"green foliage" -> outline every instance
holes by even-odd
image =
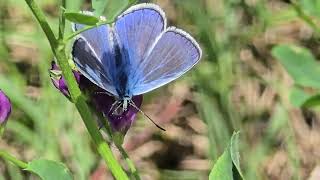
[[[102,15],[108,3],[110,3],[110,0],[92,0],[92,7],[94,10],[95,15],[99,16]]]
[[[320,105],[320,96],[319,94],[311,95],[311,94],[306,92],[302,89],[298,87],[293,87],[295,88],[292,88],[290,96],[290,100],[293,105],[297,107],[301,107],[310,108],[315,107]]]
[[[306,100],[302,105],[304,107],[310,107],[308,108],[319,106],[320,104],[320,95],[318,94],[311,96],[307,99]]]
[[[290,96],[290,100],[293,105],[297,107],[303,106],[305,103],[311,96],[304,91],[300,88],[299,87],[295,87],[291,89]]]
[[[279,45],[274,47],[272,51],[273,56],[277,58],[294,80],[295,84],[301,86],[299,87],[294,87],[291,91],[290,100],[294,106],[312,107],[320,104],[320,96],[312,94],[306,93],[301,87],[311,87],[316,89],[320,89],[320,65],[312,54],[309,50],[305,48],[292,45]]]
[[[94,25],[99,22],[99,19],[94,16],[88,15],[82,13],[70,12],[65,12],[65,15],[66,19],[67,19],[72,22],[80,24],[89,25]]]
[[[92,5],[93,9],[95,9],[94,13],[99,16],[101,15],[105,15],[106,16],[108,20],[112,20],[116,17],[130,5],[134,4],[137,1],[135,0],[96,0],[92,0]]]
[[[320,0],[298,0],[298,1],[301,5],[302,9],[310,15],[320,17],[320,10],[319,12],[320,6]]]
[[[239,132],[233,134],[231,138],[230,143],[224,152],[218,159],[210,173],[209,178],[211,180],[217,180],[215,179],[224,180],[230,180],[243,179],[243,177],[240,168],[240,164],[239,147],[238,149],[239,141]]]
[[[276,57],[291,76],[294,80],[297,85],[316,88],[320,88],[320,65],[316,60],[309,50],[305,48],[293,45],[278,45],[272,49],[272,53],[274,57]]]
[[[34,160],[30,162],[25,170],[32,172],[36,174],[44,180],[58,180],[56,179],[63,180],[71,180],[73,179],[67,167],[61,163],[60,163],[53,161],[41,159],[37,160]]]

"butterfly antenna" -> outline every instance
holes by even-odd
[[[102,92],[99,91],[97,92],[93,92],[96,94],[109,94],[105,92],[100,91]]]
[[[114,96],[108,92],[104,91],[98,91],[93,93],[98,94],[105,94],[109,96]]]
[[[167,131],[159,125],[154,121],[146,114],[139,108],[138,108],[132,100],[130,100],[129,103],[131,105],[143,115],[149,119],[155,126],[164,131]]]

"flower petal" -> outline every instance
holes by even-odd
[[[63,94],[67,97],[70,98],[70,94],[65,79],[62,75],[62,72],[59,67],[55,62],[56,61],[52,61],[51,65],[50,74],[51,79],[54,86]],[[78,84],[80,83],[81,73],[77,71],[73,71],[73,73],[75,77]]]
[[[0,90],[0,124],[4,124],[7,120],[11,112],[11,103],[9,99],[3,92],[3,91]]]
[[[136,115],[138,111],[137,109],[130,105],[129,105],[127,110],[119,115],[120,114],[115,114],[114,111],[116,107],[112,107],[115,101],[114,97],[107,95],[109,94],[103,93],[95,93],[93,96],[93,100],[95,105],[96,105],[97,110],[103,112],[107,117],[110,123],[113,130],[116,131],[120,131],[125,133],[128,130],[135,119]],[[138,108],[142,105],[143,96],[141,95],[138,96],[134,96],[132,99],[135,104]]]

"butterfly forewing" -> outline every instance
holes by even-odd
[[[114,61],[114,54],[112,50],[112,44],[109,39],[110,28],[105,25],[89,30],[81,33],[79,37],[75,41],[73,45],[72,52],[73,58],[76,65],[79,70],[84,76],[97,85],[117,97],[117,93],[114,87],[112,77],[109,71],[105,68],[109,63]],[[74,26],[74,30],[78,30],[84,27],[83,25],[75,24]]]
[[[133,75],[137,69],[138,66],[145,60],[149,50],[157,38],[163,31],[166,25],[166,21],[164,16],[164,12],[157,6],[149,4],[140,4],[142,5],[137,5],[130,8],[122,15],[119,16],[114,25],[114,29],[119,45],[122,55],[122,57],[126,63],[122,62],[123,65],[130,66],[128,73],[127,71],[128,79],[127,88],[130,88],[130,83],[133,82],[135,77]]]
[[[101,25],[101,26],[94,28],[88,30],[81,33],[80,36],[81,37],[85,39],[89,43],[92,48],[92,49],[97,56],[99,61],[103,60],[103,57],[106,52],[111,51],[112,47],[112,45],[109,40],[109,36],[111,29],[108,25]],[[73,27],[74,31],[80,30],[86,26],[79,24],[73,24]]]
[[[139,72],[135,75],[137,79],[132,88],[133,95],[137,95],[145,93],[157,88],[170,82],[176,79],[186,72],[191,68],[200,60],[201,54],[201,50],[199,46],[196,42],[190,35],[183,31],[174,27],[170,27],[159,37],[152,48],[147,57],[138,67]]]

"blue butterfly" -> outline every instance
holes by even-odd
[[[127,110],[128,105],[134,105],[133,101],[131,100],[133,96],[144,94],[162,86],[176,79],[193,67],[200,59],[202,52],[197,42],[187,33],[182,30],[175,27],[167,27],[165,14],[159,6],[152,4],[145,3],[133,6],[120,15],[112,25],[103,25],[86,31],[80,34],[73,43],[72,53],[75,64],[81,73],[92,82],[106,91],[116,98],[118,103],[122,106],[123,111]],[[72,28],[76,31],[84,27],[84,25],[78,24],[74,24]]]

